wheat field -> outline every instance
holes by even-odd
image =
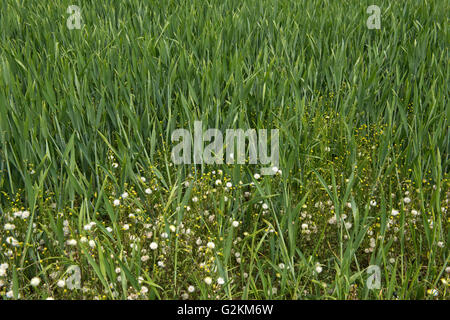
[[[5,299],[308,299],[448,299],[450,275],[449,252],[450,163],[449,154],[449,81],[448,22],[449,2],[436,0],[398,1],[179,0],[155,1],[46,1],[0,0],[0,298]],[[182,128],[191,133],[199,120],[203,128],[279,131],[279,161],[271,175],[261,174],[263,163],[173,163],[173,131]],[[371,4],[380,8],[380,28],[369,28]]]

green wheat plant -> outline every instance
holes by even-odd
[[[449,252],[450,167],[449,101],[448,2],[435,0],[413,1],[299,1],[277,0],[57,1],[0,0],[0,299],[448,299],[450,275]],[[173,164],[171,132],[182,127],[192,132],[196,121],[202,121],[204,129],[279,129],[279,165],[274,176],[260,175],[261,164]],[[370,4],[381,8],[381,29],[369,29],[366,24]],[[68,28],[71,4],[80,7],[81,28]]]

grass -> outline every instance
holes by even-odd
[[[449,202],[450,196],[448,78],[448,4],[444,1],[319,1],[255,0],[125,1],[71,1],[47,2],[1,0],[0,26],[0,261],[3,265],[0,280],[0,297],[9,299],[449,299]],[[178,128],[192,129],[197,119],[207,128],[257,128],[280,129],[280,174],[255,179],[260,165],[174,165],[171,161],[171,133]],[[69,30],[66,25],[68,5],[79,4],[83,21],[82,30]],[[368,5],[381,7],[381,30],[369,30],[366,25]],[[367,284],[369,265],[380,267],[381,288],[371,290]],[[68,267],[78,266],[81,276],[80,289],[67,288],[73,277]]]

